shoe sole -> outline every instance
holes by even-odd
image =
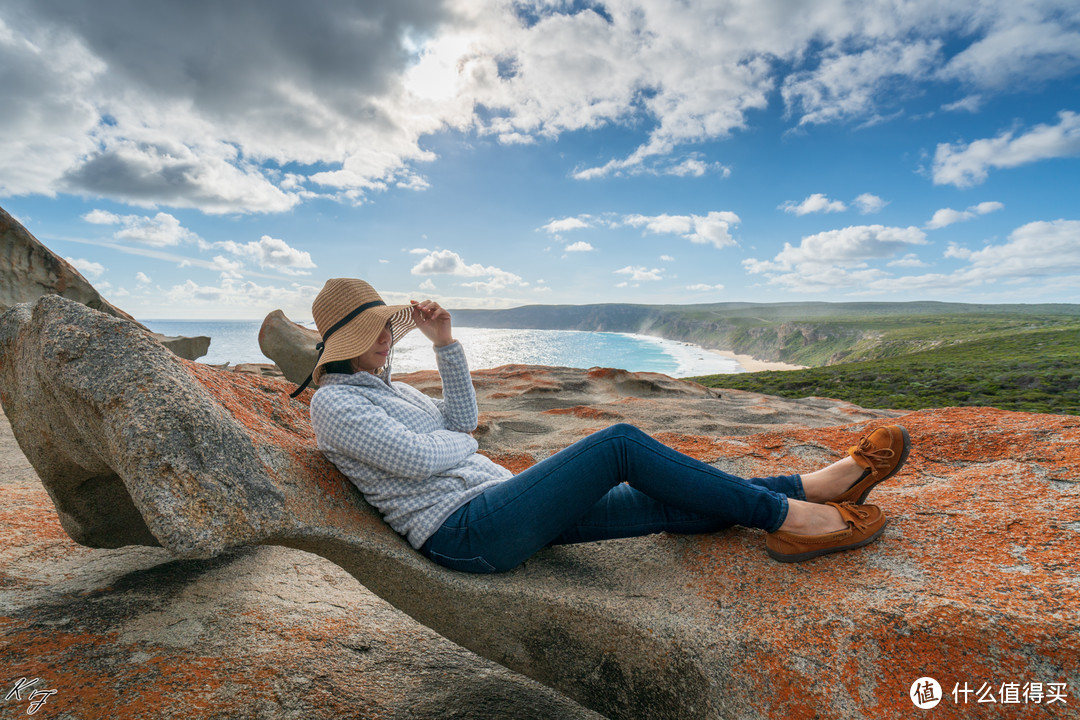
[[[899,462],[896,465],[888,474],[876,482],[868,486],[854,503],[857,504],[864,504],[866,498],[873,489],[879,484],[890,478],[900,471],[906,462],[911,448],[910,438],[907,429],[902,426],[898,426],[902,433],[904,442],[902,451]]]
[[[886,517],[881,527],[871,535],[857,542],[846,545],[824,548],[800,553],[784,554],[767,547],[767,552],[770,557],[780,562],[789,563],[800,562],[821,556],[847,550],[856,549],[872,542],[878,538],[889,524]]]

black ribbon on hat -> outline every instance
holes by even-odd
[[[322,341],[316,344],[316,349],[318,353],[315,367],[317,367],[326,343],[332,334],[346,325],[363,312],[373,307],[386,305],[382,300],[376,300],[364,304],[353,310],[331,327],[322,337]],[[290,398],[295,398],[312,382],[314,369],[305,380],[294,392],[290,393]]]

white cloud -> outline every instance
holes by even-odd
[[[889,262],[887,266],[894,267],[927,267],[929,264],[923,261],[914,253],[909,253],[901,258]]]
[[[629,282],[654,281],[661,280],[663,269],[659,268],[648,269],[643,266],[627,266],[612,272],[619,274],[630,275]]]
[[[148,275],[141,271],[136,272],[136,279],[138,284],[143,285],[147,285],[152,283],[152,279]]]
[[[12,0],[0,8],[0,56],[7,110],[0,119],[0,195],[70,192],[148,206],[194,207],[212,213],[279,212],[315,196],[355,203],[389,188],[422,189],[428,185],[416,167],[436,159],[422,139],[447,130],[515,143],[537,142],[617,124],[647,134],[630,154],[576,171],[579,178],[641,172],[695,177],[724,167],[679,148],[726,137],[748,126],[752,113],[765,109],[777,87],[796,125],[877,120],[934,82],[960,83],[973,96],[987,96],[1026,80],[1068,76],[1080,63],[1075,1],[1020,3],[1010,0],[940,2],[735,0],[726,3],[614,2],[594,5],[545,0],[433,0],[424,3],[377,0],[361,3],[300,4],[286,0],[221,3],[212,22],[192,3],[55,3]]]
[[[437,289],[433,281],[429,277],[419,284],[419,289],[427,291],[436,291]]]
[[[914,227],[901,228],[878,225],[850,226],[846,228],[824,232],[802,238],[800,245],[795,247],[787,243],[773,261],[784,269],[807,265],[835,264],[842,265],[854,265],[870,259],[887,258],[910,246],[927,244],[923,231]]]
[[[565,252],[586,252],[594,250],[593,246],[587,242],[579,241],[565,247]]]
[[[996,90],[1013,83],[1031,83],[1067,75],[1080,66],[1080,33],[1076,29],[1076,7],[1046,8],[1047,14],[1039,18],[1039,11],[1024,3],[1008,3],[987,13],[979,13],[984,21],[989,20],[991,25],[986,34],[958,53],[939,71],[940,77],[949,80],[957,79],[969,84]]]
[[[608,175],[621,176],[636,176],[640,175],[690,177],[701,177],[710,172],[717,172],[723,179],[731,176],[731,168],[716,162],[707,162],[694,155],[676,162],[658,159],[652,160],[649,164],[645,163],[646,154],[621,160],[613,160],[600,167],[580,168],[571,173],[573,178],[581,180],[590,180]]]
[[[1080,114],[1069,111],[1060,111],[1057,125],[1040,124],[1018,137],[1014,131],[1006,131],[993,138],[976,140],[966,145],[942,143],[937,146],[933,164],[933,179],[936,184],[950,184],[960,187],[968,187],[984,182],[990,169],[1010,168],[1041,160],[1080,155]]]
[[[890,203],[871,193],[864,193],[855,198],[854,203],[859,210],[861,214],[870,214],[878,212]]]
[[[210,268],[221,272],[222,278],[239,279],[243,277],[242,271],[244,265],[238,261],[231,260],[221,255],[216,255],[211,263]]]
[[[981,282],[1004,279],[1021,280],[1033,280],[1080,271],[1080,221],[1059,219],[1055,221],[1040,221],[1029,223],[1018,228],[1011,233],[1007,242],[1000,245],[988,245],[981,249],[956,255],[969,261],[969,267],[957,276],[968,282]]]
[[[710,211],[706,216],[692,215],[670,215],[664,214],[655,216],[631,215],[624,217],[623,223],[635,227],[645,227],[647,232],[658,234],[676,234],[699,244],[711,244],[715,247],[722,248],[736,244],[730,233],[730,229],[741,222],[735,213],[727,211]]]
[[[110,212],[99,209],[95,209],[81,216],[84,221],[94,224],[104,224],[108,225],[115,224],[119,224],[123,221],[121,217]]]
[[[197,242],[201,239],[197,234],[183,227],[177,218],[167,213],[159,212],[153,217],[130,215],[119,216],[109,212],[96,209],[81,216],[84,221],[96,224],[121,225],[123,227],[113,234],[116,239],[136,241],[154,247],[163,247],[176,245],[186,242]]]
[[[683,177],[689,176],[700,177],[705,174],[709,166],[704,162],[695,158],[689,158],[681,162],[668,168],[665,174]]]
[[[930,221],[927,222],[926,227],[930,229],[935,229],[944,227],[974,216],[970,213],[955,210],[951,208],[943,208],[936,211]]]
[[[76,268],[84,276],[91,280],[96,280],[104,273],[105,269],[102,264],[82,258],[65,257],[64,259]]]
[[[553,220],[540,228],[550,234],[566,232],[571,230],[588,228],[591,225],[587,221],[589,215],[576,217],[569,217],[558,220]]]
[[[307,269],[316,267],[308,252],[292,248],[283,240],[264,235],[257,241],[251,241],[245,244],[228,241],[213,243],[213,247],[224,249],[233,254],[254,261],[262,268],[273,268],[284,273],[294,275],[309,275]]]
[[[809,196],[800,203],[796,203],[790,200],[777,207],[785,212],[801,216],[811,213],[822,212],[828,213],[835,212],[842,212],[847,210],[847,206],[842,201],[834,200],[829,200],[823,193],[816,193]]]
[[[488,293],[514,286],[528,286],[528,282],[524,281],[520,276],[493,266],[484,266],[480,264],[466,264],[458,254],[449,250],[438,250],[430,253],[411,269],[413,275],[424,275],[443,274],[464,277],[486,277],[487,279],[465,283],[461,283],[461,287],[469,287]]]
[[[785,79],[780,90],[789,113],[801,112],[798,125],[818,124],[872,115],[882,99],[895,84],[925,78],[939,61],[941,41],[936,39],[899,39],[887,41],[853,54],[845,54],[835,45],[827,50],[817,69],[794,73]]]
[[[978,112],[983,104],[984,100],[983,96],[979,94],[972,94],[954,102],[943,105],[942,109],[949,112],[965,111],[972,113]]]
[[[766,273],[770,283],[801,292],[891,293],[899,290],[911,292],[920,290],[951,291],[989,285],[993,287],[1035,285],[1025,290],[1027,296],[1048,286],[1062,287],[1060,280],[1080,273],[1080,221],[1059,219],[1054,221],[1039,221],[1026,224],[1013,231],[1005,243],[987,245],[975,251],[952,243],[945,251],[945,257],[964,261],[964,266],[951,273],[934,273],[895,277],[865,262],[881,254],[876,251],[863,252],[861,262],[854,258],[848,262],[805,262],[798,264],[749,260],[743,262],[749,273]],[[925,267],[913,252],[888,263],[892,267]]]
[[[183,308],[192,313],[194,317],[206,317],[208,311],[227,306],[234,317],[246,317],[261,318],[273,310],[279,308],[292,318],[310,317],[310,306],[320,287],[295,284],[283,287],[278,285],[260,285],[251,281],[238,281],[236,277],[223,276],[217,286],[201,285],[191,280],[173,286],[164,293],[164,299],[168,304],[163,308]]]
[[[660,259],[665,262],[674,262],[675,258],[669,255],[664,254],[666,255],[661,255],[659,259]]]
[[[422,191],[430,188],[430,183],[424,178],[419,175],[412,174],[395,183],[395,187],[417,191]]]
[[[963,211],[959,211],[949,208],[944,208],[937,210],[931,219],[925,226],[929,229],[938,229],[962,221],[968,220],[980,215],[988,214],[1004,207],[1002,203],[994,201],[986,201],[970,207]]]
[[[771,260],[745,259],[742,264],[750,274],[765,274],[771,284],[777,284],[799,292],[821,292],[854,289],[864,287],[888,276],[884,271],[869,266],[869,261],[884,260],[917,245],[927,245],[924,231],[914,227],[904,228],[872,225],[850,227],[820,233],[803,238],[797,247],[789,243]]]
[[[424,248],[414,248],[406,250],[409,254],[424,255],[430,254],[431,250]]]
[[[724,284],[719,284],[713,285],[702,283],[687,285],[686,289],[694,291],[718,291],[724,289]]]

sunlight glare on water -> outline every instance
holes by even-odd
[[[638,371],[660,372],[675,377],[742,372],[743,368],[734,360],[688,343],[632,334],[562,330],[492,329],[457,326],[453,336],[462,343],[472,369],[490,368],[508,364],[532,364],[586,368],[599,366]],[[212,337],[208,354],[198,360],[208,364],[266,363],[270,360],[262,355],[258,343],[259,321],[187,320],[142,320],[151,330],[168,335],[196,336],[205,335]],[[437,368],[431,343],[418,331],[413,330],[395,346],[393,369],[398,374]]]
[[[489,368],[509,364],[534,364],[586,368],[600,366],[630,370],[659,372],[676,377],[716,373],[732,373],[743,371],[735,360],[687,343],[632,334],[559,330],[498,329],[459,327],[454,329],[454,336],[464,346],[471,369]],[[393,364],[396,374],[435,368],[435,355],[430,343],[420,332],[412,331],[396,345]]]

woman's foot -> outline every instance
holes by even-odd
[[[801,476],[804,492],[808,502],[817,503],[823,503],[829,501],[835,501],[837,497],[846,492],[863,478],[865,470],[852,457],[848,456],[822,469]]]
[[[821,505],[791,500],[789,504],[788,516],[780,529],[766,536],[767,552],[772,558],[781,562],[799,562],[823,555],[864,546],[877,539],[884,530],[887,520],[879,507],[872,505],[854,505],[849,502],[840,504],[831,502]]]
[[[789,499],[787,516],[777,532],[783,532],[801,535],[819,535],[844,530],[847,526],[842,516],[836,507],[830,504],[820,504]]]
[[[861,438],[857,444],[849,449],[849,456],[821,470],[802,476],[803,486],[808,502],[849,502],[861,504],[874,486],[896,474],[904,464],[910,451],[910,438],[905,428],[897,424],[879,428]]]

